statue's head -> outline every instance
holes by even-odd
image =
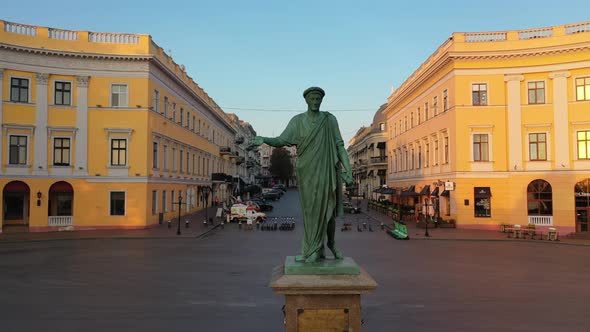
[[[308,110],[317,112],[320,108],[323,98],[325,94],[324,90],[318,87],[310,87],[303,92],[303,95],[308,105]]]

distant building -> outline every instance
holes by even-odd
[[[375,114],[372,122],[369,127],[361,127],[350,141],[347,150],[355,182],[353,186],[349,187],[349,191],[352,196],[362,196],[366,198],[371,197],[371,193],[375,190],[386,184],[387,165],[386,142],[387,141],[386,118],[383,112],[386,105],[382,105]]]
[[[548,227],[555,227],[562,233],[589,233],[588,216],[590,212],[590,36],[590,22],[533,29],[493,32],[455,33],[432,54],[389,98],[384,112],[387,118],[389,167],[387,183],[409,198],[404,203],[416,206],[415,213],[428,214],[456,220],[458,227],[489,229],[498,229],[501,223],[526,225],[532,224],[546,232]]]
[[[213,198],[225,199],[232,190],[232,180],[218,175],[235,173],[235,156],[232,152],[236,131],[227,115],[187,73],[184,66],[176,64],[148,35],[93,32],[65,30],[0,21],[0,115],[2,130],[0,149],[0,186],[2,190],[2,227],[18,226],[28,231],[43,231],[63,229],[117,229],[144,228],[179,216],[177,201],[182,198],[181,215],[204,208],[203,189],[210,187],[209,204]]]
[[[297,180],[295,172],[295,169],[297,161],[297,149],[295,146],[287,147],[282,147],[290,153],[291,158],[291,162],[294,170],[293,175],[286,184],[283,180],[272,176],[270,169],[271,164],[270,161],[272,153],[275,148],[270,146],[266,144],[262,144],[259,148],[259,156],[261,167],[261,174],[257,178],[258,183],[265,187],[269,187],[273,184],[282,183],[289,187],[297,186]]]

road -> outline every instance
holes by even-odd
[[[295,231],[245,231],[234,224],[216,230],[201,238],[139,239],[94,239],[0,243],[0,331],[17,331],[282,331],[282,297],[274,294],[268,286],[272,268],[281,264],[285,256],[298,253],[302,231],[297,191],[291,190],[278,202],[270,216],[294,216],[298,222]],[[380,284],[375,292],[362,297],[364,331],[587,331],[590,297],[590,247],[535,242],[394,240],[373,224],[373,230],[341,232],[338,226],[337,243],[345,254],[354,258]],[[337,222],[362,223],[366,218],[362,215],[347,215]]]

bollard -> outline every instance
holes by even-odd
[[[167,222],[168,228],[171,228],[171,220],[168,220]]]
[[[185,228],[189,228],[189,220],[185,220]]]
[[[208,227],[208,224],[206,220],[204,220],[203,223],[205,227]]]
[[[242,227],[242,224],[241,219],[238,224],[239,225],[239,229],[243,228]]]
[[[385,225],[384,224],[382,221],[380,225],[382,230],[384,230]]]

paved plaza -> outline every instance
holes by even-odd
[[[270,216],[295,216],[298,222],[294,231],[245,231],[234,224],[212,230],[196,222],[179,237],[164,226],[150,230],[116,236],[68,233],[39,235],[30,239],[4,234],[0,236],[0,323],[1,331],[277,331],[282,331],[282,297],[274,294],[268,286],[272,268],[281,264],[285,256],[296,254],[299,248],[302,232],[297,192],[290,190],[276,205]],[[337,232],[337,243],[346,255],[354,258],[380,284],[375,292],[362,298],[365,331],[586,331],[590,290],[587,283],[590,274],[590,248],[585,241],[562,241],[558,243],[532,240],[509,240],[501,233],[475,237],[460,230],[433,230],[431,239],[421,239],[420,230],[411,228],[411,241],[396,241],[379,229],[380,216],[372,214],[348,215],[337,222],[352,222],[353,231]],[[356,225],[368,222],[373,230],[356,231]]]

